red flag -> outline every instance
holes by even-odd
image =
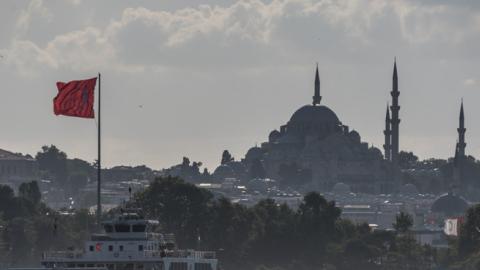
[[[53,100],[54,106],[54,113],[57,115],[62,115],[86,118],[94,118],[94,91],[97,79],[96,77],[92,79],[71,81],[67,83],[61,82],[57,82],[58,94]]]

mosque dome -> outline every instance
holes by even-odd
[[[269,135],[269,142],[272,143],[277,141],[281,136],[280,132],[276,130],[273,130]]]
[[[404,185],[400,188],[400,193],[406,195],[418,195],[419,193],[417,187],[413,184],[409,183]]]
[[[250,148],[247,152],[245,156],[245,160],[248,161],[252,161],[257,159],[261,160],[264,152],[260,147],[255,146],[255,147]]]
[[[341,182],[340,182],[338,183],[337,183],[333,186],[332,191],[334,193],[341,194],[345,194],[350,193],[350,187],[348,185]]]
[[[359,133],[357,131],[353,130],[348,133],[348,137],[353,141],[359,143],[361,142],[361,138]]]
[[[299,124],[315,126],[320,126],[326,124],[341,124],[337,116],[332,110],[325,106],[321,106],[305,105],[296,111],[292,116],[289,123],[292,124]]]
[[[442,213],[448,216],[452,215],[463,214],[465,213],[469,206],[467,202],[463,198],[452,193],[448,193],[441,196],[435,200],[431,207],[432,212]]]

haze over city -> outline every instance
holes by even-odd
[[[226,148],[236,157],[242,157],[249,148],[267,140],[268,132],[283,124],[298,107],[311,102],[315,65],[317,61],[321,80],[322,103],[332,108],[343,122],[363,135],[361,140],[382,148],[385,107],[390,98],[393,57],[397,57],[399,73],[401,133],[400,150],[414,151],[420,158],[436,157],[446,158],[454,155],[457,122],[460,99],[464,98],[467,127],[468,154],[480,156],[480,125],[476,124],[480,109],[474,101],[480,98],[480,72],[478,50],[480,46],[480,4],[472,1],[310,1],[306,0],[264,1],[170,1],[1,1],[0,6],[1,23],[0,57],[2,124],[1,148],[35,155],[41,145],[55,144],[71,156],[93,161],[96,156],[96,122],[57,116],[52,113],[52,99],[56,94],[55,82],[94,77],[98,72],[102,72],[103,157],[105,166],[145,164],[155,168],[163,168],[180,162],[183,155],[202,162],[211,169],[218,165],[221,152]]]

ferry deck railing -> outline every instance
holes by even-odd
[[[212,251],[206,251],[184,250],[144,250],[143,255],[145,259],[160,259],[166,257],[186,258],[201,259],[216,259],[216,253]],[[50,251],[43,253],[43,260],[54,260],[77,259],[81,259],[85,257],[82,251]],[[117,258],[128,257],[132,255],[131,253],[127,253],[123,257],[121,253]]]

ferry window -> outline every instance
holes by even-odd
[[[135,232],[145,232],[146,226],[147,225],[137,224],[132,226],[132,231]]]
[[[208,263],[195,263],[195,270],[212,270],[212,268],[210,264]]]
[[[115,226],[115,231],[118,232],[130,232],[130,226],[126,224],[118,224],[116,225]]]
[[[111,225],[105,225],[104,228],[107,233],[109,233],[113,232],[113,226]]]
[[[139,245],[138,247],[138,251],[143,251],[143,245]]]
[[[120,251],[123,251],[123,245],[120,245],[119,248]]]
[[[175,270],[187,270],[188,268],[188,264],[185,262],[172,262],[171,265],[170,269]]]
[[[109,251],[113,251],[113,245],[109,245],[108,249]]]
[[[90,246],[89,247],[89,251],[93,252],[94,250],[94,246],[92,245]]]

